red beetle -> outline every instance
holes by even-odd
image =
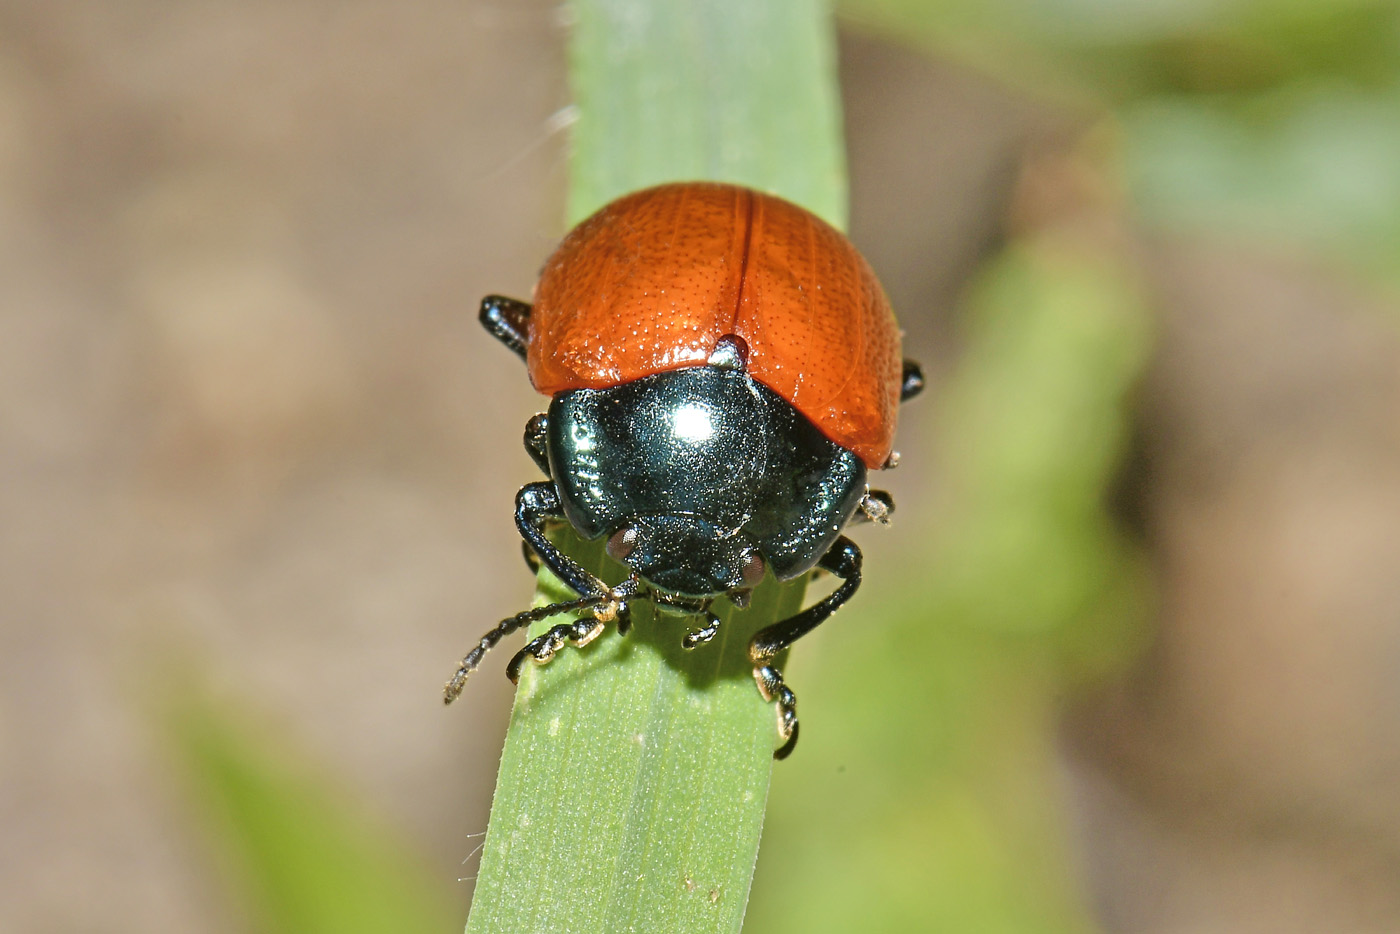
[[[808,609],[758,631],[748,647],[760,693],[777,704],[781,759],[789,755],[799,735],[794,697],[772,660],[848,600],[860,584],[861,552],[841,531],[852,520],[886,521],[894,505],[888,494],[866,486],[867,471],[890,466],[898,403],[923,389],[919,367],[901,358],[899,329],[886,297],[866,262],[842,234],[800,206],[746,188],[716,183],[679,183],[636,192],[609,204],[570,232],[545,265],[532,305],[492,295],[483,300],[480,317],[487,330],[526,360],[534,388],[551,397],[549,409],[526,424],[525,448],[550,479],[525,485],[516,498],[516,521],[531,560],[543,562],[580,597],[522,613],[498,623],[469,653],[445,689],[446,701],[453,701],[486,652],[509,633],[559,612],[586,611],[529,642],[507,665],[513,682],[526,658],[544,663],[566,644],[585,645],[615,619],[622,634],[630,627],[629,601],[645,598],[668,612],[702,620],[682,637],[686,649],[712,640],[721,623],[709,605],[722,594],[741,606],[769,570],[785,581],[821,567],[842,581],[834,592]],[[556,548],[542,532],[549,520],[567,520],[585,539],[607,538],[607,552],[632,571],[625,581],[610,588]]]

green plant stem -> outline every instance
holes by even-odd
[[[648,603],[635,603],[633,631],[625,639],[611,631],[583,650],[566,649],[546,667],[528,669],[521,678],[501,765],[468,931],[698,931],[737,932],[741,926],[757,852],[777,736],[774,708],[759,698],[745,649],[755,629],[798,611],[806,582],[768,583],[759,588],[749,609],[738,613],[723,600],[715,607],[725,624],[714,642],[687,653],[679,644],[691,620],[654,614]],[[802,204],[839,226],[845,219],[845,184],[834,68],[834,39],[827,8],[815,0],[577,0],[569,66],[578,112],[571,156],[569,218],[574,223],[614,197],[651,184],[677,179],[715,179],[752,185]],[[619,577],[598,546],[569,538],[561,546],[609,580]],[[538,602],[570,596],[547,572],[542,574]]]
[[[569,222],[574,224],[612,199],[633,190],[666,181],[700,179],[728,181],[767,190],[802,205],[842,229],[847,217],[847,195],[832,21],[826,3],[815,0],[578,0],[571,6],[578,17],[570,46],[570,75],[578,112],[570,164]]]

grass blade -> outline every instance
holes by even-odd
[[[717,608],[726,625],[714,642],[691,653],[680,648],[679,622],[638,604],[634,631],[625,639],[610,633],[582,651],[566,650],[546,668],[527,670],[521,680],[505,748],[468,931],[739,931],[743,918],[762,826],[776,737],[775,714],[755,691],[745,645],[754,630],[799,608],[804,583],[778,585],[769,580],[745,612]],[[826,6],[813,0],[687,0],[681,2],[578,0],[569,62],[578,111],[571,160],[570,221],[574,223],[617,195],[666,180],[713,179],[747,184],[796,201],[840,226],[845,220],[845,188],[831,26]],[[597,546],[572,541],[565,548],[600,573],[608,563]],[[567,596],[545,573],[537,600]]]
[[[570,73],[579,117],[574,132],[570,174],[569,221],[573,224],[621,194],[664,181],[705,179],[734,182],[766,190],[803,205],[839,228],[845,226],[847,197],[832,25],[826,4],[812,0],[576,0],[577,21],[570,48]]]

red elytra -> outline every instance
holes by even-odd
[[[882,289],[867,263],[844,235],[808,211],[778,198],[733,185],[695,182],[661,185],[611,202],[571,231],[546,263],[537,287],[529,320],[528,369],[534,388],[547,395],[578,388],[606,388],[664,371],[705,364],[722,336],[737,335],[747,343],[749,374],[788,400],[829,438],[857,455],[873,470],[884,466],[891,452],[901,388],[902,366],[899,328]]]

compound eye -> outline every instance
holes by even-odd
[[[763,579],[766,572],[766,565],[760,554],[755,551],[749,553],[741,569],[741,577],[745,588],[755,588]]]
[[[617,561],[622,562],[635,550],[639,537],[638,531],[631,527],[625,527],[612,535],[607,542],[605,548],[608,554]]]

